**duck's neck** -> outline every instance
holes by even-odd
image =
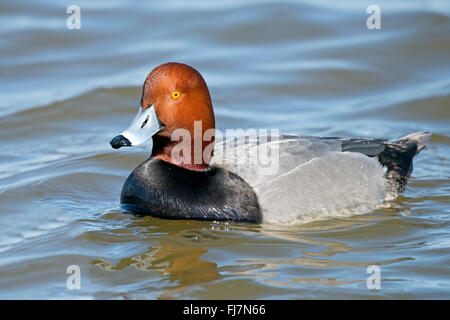
[[[162,160],[182,168],[193,171],[207,171],[209,168],[209,164],[205,162],[202,155],[201,163],[195,163],[194,156],[191,151],[191,159],[185,163],[181,158],[181,161],[173,159],[172,155],[173,149],[179,142],[177,141],[172,141],[169,137],[156,135],[152,137],[153,141],[153,145],[151,157],[154,157]]]

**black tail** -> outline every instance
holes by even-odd
[[[429,140],[431,133],[427,132],[419,132],[410,134],[392,142],[385,142],[385,150],[378,154],[379,161],[382,165],[387,167],[387,171],[385,175],[389,186],[389,198],[393,198],[404,191],[413,168],[413,157],[419,153],[423,149],[424,149]]]

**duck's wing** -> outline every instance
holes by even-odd
[[[369,138],[364,139],[342,139],[342,151],[357,152],[364,154],[371,157],[376,156],[385,150],[385,140]]]
[[[256,192],[263,211],[263,220],[271,222],[288,221],[296,218],[305,219],[342,213],[367,212],[383,202],[386,191],[386,182],[384,176],[384,170],[375,155],[383,150],[383,140],[366,138],[358,139],[348,139],[337,137],[320,137],[289,135],[281,135],[265,142],[265,137],[260,138],[257,149],[264,154],[264,145],[268,145],[272,152],[267,163],[276,165],[267,167],[270,171],[260,165],[252,165],[246,162],[240,163],[230,167],[252,186]],[[257,139],[248,142],[253,143]]]
[[[214,153],[213,164],[220,165],[224,165],[245,179],[252,182],[254,187],[266,181],[280,176],[304,165],[315,159],[324,159],[331,168],[336,168],[337,164],[326,157],[332,153],[341,153],[345,151],[362,154],[370,157],[374,157],[384,150],[384,142],[380,139],[360,138],[362,139],[348,139],[336,137],[321,137],[290,135],[283,134],[281,135],[256,136],[233,138],[224,140],[217,142]],[[367,158],[367,161],[373,161],[373,159]]]
[[[300,165],[308,162],[314,159],[323,157],[332,152],[351,152],[360,153],[370,157],[375,157],[384,151],[386,146],[385,140],[370,138],[351,138],[303,136],[291,134],[283,134],[279,135],[262,135],[246,137],[227,138],[226,140],[216,141],[216,144],[213,162],[217,164],[229,164],[233,166],[237,165],[241,167],[248,163],[245,158],[254,153],[268,152],[275,151],[275,155],[279,155],[280,164],[284,171],[290,170]]]
[[[431,136],[431,133],[424,131],[412,133],[397,140],[390,142],[386,140],[373,138],[354,138],[350,139],[335,137],[327,137],[323,138],[319,137],[304,137],[292,135],[281,136],[283,139],[297,141],[304,139],[314,144],[319,144],[327,141],[332,144],[336,142],[340,144],[340,148],[342,152],[346,151],[364,154],[369,157],[377,157],[379,164],[386,168],[385,178],[387,179],[390,196],[387,198],[394,198],[399,194],[404,191],[412,171],[413,163],[413,159],[420,151],[424,149]]]
[[[312,142],[320,143],[333,144],[339,144],[341,148],[341,151],[356,152],[361,153],[370,157],[376,156],[385,150],[385,144],[386,140],[374,138],[353,138],[329,137],[298,136],[296,135],[281,135],[281,139],[286,140],[292,139],[293,140],[297,139],[300,140],[304,139],[309,140]]]

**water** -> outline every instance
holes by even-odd
[[[139,299],[227,299],[380,298],[395,299],[450,298],[449,242],[450,138],[450,6],[448,1],[380,1],[382,30],[368,30],[366,25],[368,1],[236,1],[166,1],[156,2],[108,1],[77,1],[81,9],[81,30],[66,29],[66,9],[71,1],[17,1],[0,3],[0,135],[2,139],[0,157],[0,298]],[[364,215],[325,219],[294,225],[249,225],[139,218],[121,211],[118,198],[125,178],[149,153],[148,145],[117,151],[110,148],[108,141],[127,126],[138,106],[143,80],[152,68],[168,60],[194,65],[205,77],[214,100],[217,128],[278,128],[281,132],[307,135],[397,138],[413,131],[432,130],[431,144],[416,158],[414,172],[407,191],[388,207]],[[81,271],[81,290],[66,289],[66,268],[77,264]],[[381,290],[369,290],[366,285],[368,265],[378,265],[381,270]]]

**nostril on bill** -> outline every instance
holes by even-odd
[[[125,137],[122,135],[118,135],[110,141],[112,148],[117,149],[123,146],[132,146],[131,142]]]
[[[147,123],[149,119],[149,116],[147,116],[145,120],[143,122],[141,126],[142,129]]]

